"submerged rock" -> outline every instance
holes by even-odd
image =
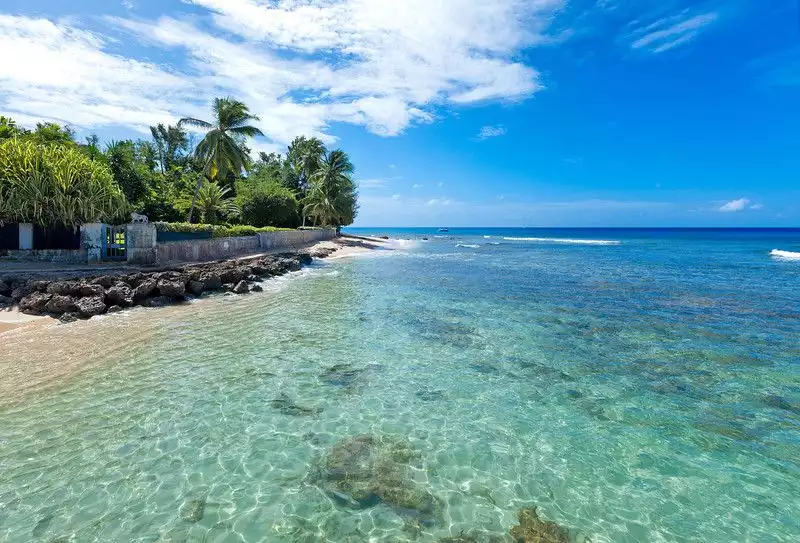
[[[285,415],[298,416],[309,416],[318,414],[321,410],[317,408],[310,408],[301,406],[294,402],[289,396],[282,392],[278,398],[270,401],[270,405]]]
[[[356,368],[350,364],[336,364],[328,369],[321,375],[321,379],[329,384],[345,387],[353,385],[363,371],[364,370]]]
[[[519,511],[518,516],[519,524],[511,528],[510,535],[516,543],[570,543],[571,539],[567,530],[556,523],[551,521],[543,520],[537,514],[536,507],[531,508],[524,508]]]
[[[246,281],[242,280],[241,279],[233,288],[233,292],[237,294],[244,294],[249,292],[250,288]]]
[[[180,515],[181,519],[187,522],[195,523],[199,521],[203,518],[206,505],[206,497],[190,500],[184,503],[180,510]]]
[[[263,290],[264,290],[262,286],[258,284],[255,284],[250,287],[251,292],[263,292]]]
[[[114,313],[119,312],[123,310],[123,308],[117,305],[113,305],[109,307],[108,306],[107,313]]]
[[[324,459],[317,476],[321,487],[339,502],[353,508],[368,508],[382,503],[391,507],[401,514],[412,517],[420,522],[428,524],[435,522],[440,516],[443,505],[443,501],[413,481],[408,463],[419,457],[407,440],[374,437],[370,435],[361,435],[344,439],[334,445]]]

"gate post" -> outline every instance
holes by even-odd
[[[127,262],[143,265],[152,265],[156,264],[157,254],[156,248],[157,242],[157,234],[155,225],[146,223],[136,223],[126,225],[127,249]]]
[[[80,227],[81,232],[82,246],[87,252],[87,262],[91,264],[96,264],[101,262],[103,254],[103,245],[105,229],[105,224],[101,223],[90,223],[84,224]]]

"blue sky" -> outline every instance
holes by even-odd
[[[0,112],[29,126],[41,119],[73,124],[81,136],[96,132],[102,138],[145,137],[149,125],[189,115],[204,117],[213,96],[231,95],[245,101],[261,118],[260,126],[268,137],[253,144],[259,150],[281,150],[294,135],[315,135],[350,152],[356,165],[362,203],[357,226],[800,226],[800,17],[797,0],[497,0],[485,3],[468,0],[71,0],[3,0],[0,10]]]

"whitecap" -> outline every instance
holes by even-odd
[[[569,244],[603,245],[620,245],[621,241],[611,240],[576,239],[558,238],[546,238],[524,237],[504,237],[503,240],[514,241],[526,241],[544,243]]]
[[[783,259],[798,260],[800,259],[800,252],[794,252],[782,250],[774,249],[770,253],[771,256]]]
[[[486,239],[490,239],[493,237],[489,235],[484,235],[483,238]]]
[[[478,248],[481,246],[477,244],[466,244],[458,243],[457,242],[456,247],[471,248]]]

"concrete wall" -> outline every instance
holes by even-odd
[[[126,229],[127,259],[128,263],[141,264],[151,264],[158,261],[157,244],[157,232],[155,226],[151,224],[129,224]]]
[[[87,264],[87,252],[85,249],[75,250],[64,250],[54,249],[52,250],[14,250],[8,251],[8,258],[12,260],[39,262],[49,262],[71,264]]]
[[[296,250],[318,241],[333,239],[337,235],[334,229],[319,230],[311,230],[281,231],[261,233],[255,236],[221,238],[206,240],[193,240],[159,243],[155,245],[156,263],[162,265],[173,262],[185,262],[208,261],[273,251]],[[129,240],[129,259],[131,254]]]
[[[29,223],[19,223],[19,250],[33,250],[33,224]]]
[[[104,229],[105,225],[101,223],[89,223],[81,226],[81,231],[82,247],[86,250],[88,263],[94,264],[100,262],[102,258],[102,240],[104,233]]]

